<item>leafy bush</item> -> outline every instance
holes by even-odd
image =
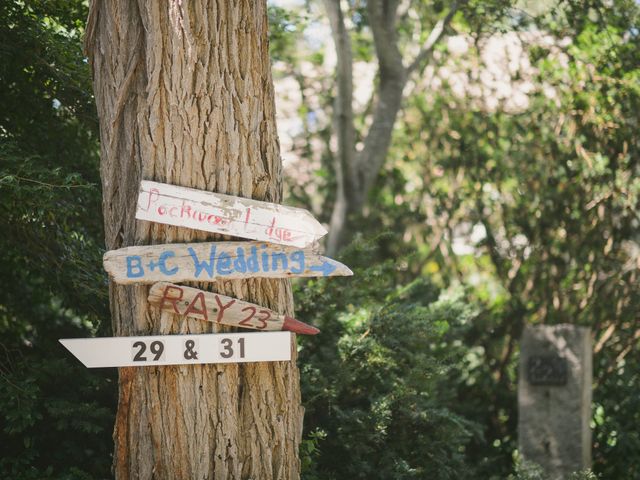
[[[87,15],[86,6],[80,2],[0,2],[0,100],[2,112],[0,122],[0,316],[0,478],[22,479],[109,478],[113,445],[111,437],[116,401],[116,373],[89,371],[70,356],[56,339],[67,337],[84,337],[109,331],[106,278],[101,266],[103,238],[99,187],[97,125],[90,85],[90,72],[81,50],[82,29]]]
[[[479,427],[456,413],[451,407],[456,401],[455,384],[447,384],[446,377],[455,373],[466,350],[454,338],[457,330],[464,328],[476,313],[460,298],[447,298],[427,279],[418,279],[396,289],[394,282],[400,272],[393,261],[371,266],[371,259],[376,257],[375,249],[360,246],[348,254],[350,265],[357,265],[353,279],[309,281],[297,295],[299,317],[318,325],[323,332],[318,336],[302,341],[300,356],[303,396],[306,408],[305,429],[313,447],[307,454],[315,455],[315,461],[306,460],[305,478],[329,478],[398,479],[421,478],[445,479],[466,477],[474,470],[465,457],[465,448],[471,437],[480,435]]]

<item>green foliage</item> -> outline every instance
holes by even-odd
[[[489,109],[446,89],[416,90],[407,101],[386,166],[362,217],[351,224],[357,238],[368,238],[384,229],[396,233],[381,240],[370,263],[415,252],[401,272],[395,272],[399,286],[423,275],[442,287],[461,284],[479,311],[471,325],[457,333],[466,353],[457,360],[457,374],[447,377],[447,386],[458,393],[451,411],[482,427],[483,436],[471,436],[464,451],[480,478],[506,478],[514,469],[512,457],[516,445],[516,399],[518,340],[525,323],[570,323],[591,326],[595,344],[594,370],[594,472],[606,478],[634,478],[638,476],[637,394],[640,365],[636,352],[638,345],[638,251],[640,154],[637,134],[639,105],[639,66],[638,4],[623,0],[612,2],[549,2],[537,6],[540,17],[515,9],[504,16],[506,4],[474,1],[465,6],[464,19],[456,17],[455,27],[475,37],[470,53],[469,81],[477,80],[476,47],[489,34],[521,28],[543,30],[550,38],[530,46],[533,69],[527,107],[515,112],[499,108]],[[345,334],[331,322],[330,336]],[[459,253],[455,244],[463,243],[468,253]],[[485,21],[487,17],[506,20],[499,24]],[[313,385],[323,384],[319,374],[313,377]],[[366,125],[367,110],[356,124]],[[366,29],[358,29],[359,39],[366,37]],[[375,318],[366,307],[361,316]],[[401,35],[410,35],[411,29],[405,25]],[[332,353],[336,358],[346,353],[338,349]],[[341,348],[355,348],[355,344],[340,344]],[[352,357],[366,363],[369,357]]]
[[[304,28],[301,16],[297,16],[283,8],[272,5],[268,5],[268,18],[270,27],[269,31],[270,55],[274,61],[283,60],[290,62],[294,61],[295,42],[299,35],[299,32]]]
[[[90,371],[74,359],[69,357],[57,341],[58,338],[78,337],[87,335],[86,327],[77,319],[69,318],[62,312],[56,313],[51,306],[47,312],[43,305],[40,314],[42,323],[38,322],[37,331],[17,338],[13,325],[8,325],[1,321],[0,334],[2,341],[0,360],[0,404],[3,414],[0,420],[0,438],[2,454],[0,462],[0,477],[22,479],[85,478],[108,478],[110,469],[112,445],[110,440],[113,423],[113,409],[115,402],[116,373]]]
[[[471,437],[478,434],[477,426],[458,415],[449,407],[454,401],[456,393],[446,382],[447,375],[457,375],[457,364],[466,352],[454,339],[460,329],[465,329],[476,313],[460,298],[446,299],[430,281],[419,279],[401,288],[397,288],[398,268],[395,262],[372,265],[370,260],[380,254],[377,248],[358,246],[346,254],[346,261],[354,267],[356,283],[345,290],[345,279],[309,282],[297,295],[299,316],[321,328],[322,334],[302,343],[300,355],[306,411],[305,426],[318,456],[305,472],[305,478],[457,478],[468,475],[473,469],[466,461],[465,448]]]
[[[559,62],[558,49],[534,48],[532,58],[538,70],[528,108],[521,112],[488,111],[446,91],[417,94],[409,99],[402,125],[398,128],[390,162],[372,199],[369,221],[357,225],[365,233],[382,224],[409,237],[421,255],[411,264],[415,274],[427,274],[443,285],[460,282],[469,286],[472,296],[484,307],[464,339],[470,350],[459,390],[465,401],[457,406],[465,417],[485,425],[485,440],[468,448],[484,476],[508,474],[515,445],[515,394],[517,343],[524,322],[571,323],[591,326],[596,340],[595,373],[597,384],[594,394],[604,413],[596,423],[595,470],[609,478],[634,478],[640,457],[629,453],[637,446],[636,423],[638,409],[631,390],[638,385],[638,359],[630,354],[637,345],[637,273],[639,148],[637,134],[639,105],[637,7],[621,1],[611,9],[598,8],[598,21],[587,19],[588,12],[580,11],[578,3],[565,5],[567,22],[540,20],[540,25],[559,39],[568,34],[572,42],[559,50],[568,56],[566,64]],[[471,253],[457,254],[452,246],[456,235],[471,247]],[[474,230],[481,232],[479,241],[471,238]]]
[[[0,51],[0,102],[5,106],[0,122],[0,223],[6,227],[0,242],[0,260],[13,268],[3,270],[3,284],[7,285],[0,295],[5,296],[2,303],[19,298],[23,283],[38,283],[39,288],[49,289],[77,311],[93,315],[94,322],[106,315],[105,277],[100,268],[102,237],[98,165],[97,125],[91,93],[89,70],[81,51],[80,38],[87,11],[85,6],[64,2],[1,2],[0,7],[0,43],[4,46]],[[21,272],[29,272],[22,278]]]
[[[115,404],[115,373],[89,371],[68,354],[58,342],[58,338],[81,337],[109,330],[106,279],[100,264],[103,249],[98,168],[97,124],[91,92],[89,69],[81,50],[81,37],[87,10],[82,2],[30,2],[0,2],[0,102],[3,106],[0,116],[0,245],[0,402],[0,477],[17,479],[106,478],[110,476],[111,434]]]
[[[545,474],[544,470],[538,465],[532,462],[527,461],[518,456],[516,459],[515,468],[515,473],[508,476],[508,480],[549,480],[552,478],[549,475]],[[583,470],[585,471],[575,472],[568,476],[566,480],[598,480],[598,477],[590,470]]]
[[[319,446],[320,442],[326,438],[327,434],[319,428],[308,433],[306,438],[302,440],[300,450],[301,470],[305,479],[308,480],[321,480],[325,478],[323,474],[318,471],[317,459],[321,453]]]

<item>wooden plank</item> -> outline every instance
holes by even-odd
[[[251,333],[232,333],[189,335],[176,335],[59,339],[60,343],[66,348],[88,368],[146,366],[224,363],[235,363],[277,361],[289,361],[291,357],[291,332],[253,332]]]
[[[140,186],[136,215],[137,219],[258,240],[299,247],[306,247],[325,235],[327,231],[309,212],[303,209],[172,185],[143,180]]]
[[[123,284],[140,283],[148,284],[163,281],[177,282],[192,281],[210,281],[256,277],[270,278],[348,276],[353,274],[351,270],[340,262],[313,253],[309,250],[259,242],[208,242],[204,243],[170,244],[129,247],[107,252],[103,258],[104,267],[115,282]]]
[[[268,331],[278,331],[283,330],[301,334],[309,334],[313,335],[319,333],[318,329],[290,317],[258,305],[223,295],[185,286],[181,286],[166,282],[158,282],[151,287],[148,298],[149,303],[165,311],[206,321],[246,328]]]

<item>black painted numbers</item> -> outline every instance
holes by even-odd
[[[164,363],[167,358],[167,351],[170,356],[174,356],[177,352],[175,352],[176,344],[172,348],[170,343],[168,351],[164,340],[148,340],[150,341],[137,340],[131,344],[131,360],[136,364],[151,364]],[[224,336],[218,340],[218,352],[219,358],[226,360],[240,360],[245,359],[246,355],[245,337],[236,337]],[[180,363],[203,363],[200,358],[202,353],[206,356],[213,352],[206,348],[203,352],[200,351],[200,345],[198,340],[193,338],[182,338],[180,341],[180,354],[183,360],[190,361]]]
[[[156,340],[148,343],[143,341],[137,341],[132,344],[133,354],[133,361],[135,362],[158,361],[162,359],[164,351],[164,342]],[[150,356],[146,353],[148,348]]]
[[[238,358],[245,359],[245,339],[242,337],[236,339],[235,343],[231,338],[222,338],[220,341],[221,350],[220,351],[220,356],[225,359]]]
[[[125,337],[110,337],[75,339],[60,339],[61,344],[89,368],[116,367],[136,367],[195,364],[238,363],[256,362],[291,361],[291,352],[292,333],[284,331],[264,331],[259,333],[222,333]]]

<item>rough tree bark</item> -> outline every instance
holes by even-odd
[[[338,139],[335,160],[337,191],[332,213],[327,243],[327,253],[334,256],[346,242],[350,218],[361,213],[371,189],[383,165],[390,146],[393,128],[402,103],[404,88],[411,74],[423,68],[458,8],[458,2],[453,2],[446,16],[437,22],[414,59],[405,67],[396,36],[399,0],[369,0],[365,3],[379,67],[377,84],[374,89],[375,104],[371,124],[364,137],[362,150],[356,152],[356,138],[353,108],[352,59],[351,38],[345,23],[340,0],[324,0],[329,19],[337,57],[336,75],[337,83],[334,107],[334,130]]]
[[[281,201],[281,166],[274,114],[274,99],[267,40],[268,23],[265,1],[245,0],[141,1],[93,1],[87,25],[86,48],[93,70],[95,96],[99,115],[102,150],[101,172],[107,250],[133,245],[190,241],[219,240],[219,236],[135,220],[136,198],[141,178],[274,202]],[[114,475],[119,479],[183,478],[212,479],[294,479],[299,477],[298,447],[301,437],[302,412],[295,348],[292,344],[293,361],[275,363],[122,368],[119,373],[119,403],[115,429]],[[114,335],[123,336],[144,334],[207,333],[215,325],[159,312],[147,305],[148,287],[109,285]],[[292,315],[291,285],[286,281],[252,279],[195,285],[262,305]]]

